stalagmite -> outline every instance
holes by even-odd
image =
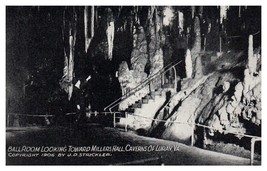
[[[247,67],[244,71],[244,76],[243,87],[244,85],[243,94],[244,98],[243,99],[244,102],[249,102],[252,100],[253,96],[253,90],[259,83],[260,85],[261,77],[261,72],[256,72],[257,66],[257,55],[254,55],[253,52],[253,36],[251,35],[249,36],[248,55],[248,62]],[[258,74],[256,75],[254,77],[254,74]]]
[[[192,69],[192,64],[191,53],[189,49],[187,49],[185,60],[186,77],[188,78],[191,78],[192,77],[193,67]]]
[[[122,94],[129,96],[119,104],[119,110],[124,110],[130,105],[134,104],[135,102],[143,97],[148,94],[149,90],[149,85],[143,87],[139,89],[134,92],[128,93],[132,90],[147,78],[147,74],[144,72],[148,59],[147,43],[146,39],[146,35],[143,27],[142,26],[134,27],[133,34],[133,49],[131,55],[131,60],[132,70],[129,70],[126,62],[121,63],[119,71],[119,82],[121,83],[121,87],[123,91]],[[121,74],[121,73],[125,73],[126,74]],[[121,71],[126,70],[123,72]]]
[[[113,45],[114,37],[115,26],[114,25],[114,20],[113,15],[111,9],[108,13],[108,15],[110,15],[107,20],[107,28],[106,32],[108,43],[108,59],[111,60],[112,60]]]
[[[226,81],[226,82],[223,83],[223,92],[227,92],[228,91],[230,87],[230,83]]]
[[[122,61],[122,62],[119,66],[118,75],[118,79],[120,83],[122,92],[122,95],[125,95],[127,92],[129,88],[128,89],[128,84],[131,79],[132,79],[132,75],[131,75],[126,61]]]
[[[202,60],[201,56],[198,56],[195,61],[195,73],[194,78],[201,78],[199,77],[203,76],[203,71]]]
[[[235,92],[233,98],[232,96],[233,101],[237,101],[239,103],[241,100],[243,88],[242,82],[239,82],[235,87]]]

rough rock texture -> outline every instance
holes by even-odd
[[[149,53],[150,71],[150,76],[152,76],[160,71],[164,66],[163,56],[163,52],[161,48],[160,47],[161,37],[159,33],[161,26],[160,28],[161,23],[158,16],[157,17],[157,13],[155,14],[156,18],[156,23],[154,23],[151,17],[150,23],[148,29],[149,34],[150,38],[149,47]],[[152,91],[160,87],[161,81],[160,75],[159,77],[155,78],[154,81],[151,82],[150,87],[150,88]]]
[[[120,64],[118,72],[118,79],[120,83],[122,92],[122,95],[125,95],[128,91],[129,93],[130,89],[134,88],[135,86],[134,84],[133,86],[131,80],[133,79],[132,74],[132,73],[129,69],[126,61],[124,61]]]
[[[220,65],[225,67],[213,67],[213,72],[210,71],[205,75],[191,79],[183,79],[181,83],[181,91],[171,97],[168,103],[162,109],[157,116],[157,119],[167,120],[165,124],[157,122],[153,122],[150,132],[155,132],[156,129],[163,132],[158,136],[162,138],[178,141],[185,143],[189,143],[192,135],[192,130],[196,128],[189,124],[192,122],[206,125],[215,128],[213,129],[208,129],[209,136],[213,136],[215,132],[221,133],[225,130],[240,134],[253,133],[253,130],[249,130],[250,128],[244,126],[244,120],[247,120],[260,127],[261,121],[261,71],[256,70],[255,72],[250,74],[248,68],[244,68],[243,64],[236,65],[236,61],[241,61],[243,55],[237,54],[235,61],[232,62],[231,53],[229,58],[223,56],[216,60],[214,64]],[[260,68],[258,65],[253,68]],[[236,74],[237,70],[241,74]],[[242,72],[245,74],[242,76]]]
[[[122,91],[122,95],[125,96],[131,96],[129,97],[120,103],[119,108],[121,110],[125,110],[128,106],[132,104],[136,101],[145,96],[148,92],[148,86],[146,86],[140,90],[133,94],[131,94],[131,90],[138,86],[141,82],[147,78],[147,77],[146,73],[142,72],[139,72],[135,70],[129,70],[127,63],[124,61],[119,65],[118,79],[120,83]]]
[[[155,121],[152,125],[150,131],[153,135],[153,132],[157,132],[168,129],[167,127],[171,127],[172,123],[169,121],[176,121],[181,122],[181,121],[176,119],[176,114],[178,113],[175,114],[176,111],[190,94],[195,90],[198,86],[203,84],[209,76],[203,76],[202,78],[196,79],[184,79],[182,85],[186,85],[180,88],[182,90],[172,96],[167,104],[160,110],[158,115],[154,118],[161,120],[166,120],[167,122],[166,124],[162,126],[162,123]],[[166,138],[167,140],[169,135],[173,141],[175,137],[180,141],[184,142],[188,140],[188,134],[190,138],[190,132],[187,131],[183,133],[178,133],[178,138],[174,135],[175,136],[172,135],[171,131],[165,131],[164,136],[165,140]],[[191,115],[192,111],[191,112],[186,112],[183,116],[182,120],[186,123]],[[176,124],[172,124],[176,127],[185,126],[185,124],[180,125]],[[191,105],[191,102],[189,102],[188,105]],[[162,136],[160,135],[156,135],[160,137]],[[179,135],[183,136],[179,138]],[[170,128],[174,130],[176,129],[172,128]],[[186,109],[186,107],[183,109],[182,110]],[[186,105],[186,103],[183,104]]]
[[[139,26],[135,33],[134,34],[134,48],[131,55],[131,62],[133,70],[135,70],[140,72],[144,72],[145,67],[148,59],[147,50],[147,45],[146,36],[144,30],[142,26]]]
[[[261,78],[260,63],[260,57],[261,57],[258,52],[254,53],[253,52],[253,37],[251,34],[249,37],[248,58],[248,62],[247,67],[244,71],[243,91],[243,95],[242,104],[244,106],[242,111],[242,115],[244,119],[249,120],[253,123],[257,125],[261,125]]]
[[[196,96],[192,95],[191,95],[183,101],[182,106],[178,108],[177,112],[169,119],[167,121],[165,125],[166,128],[162,135],[163,140],[164,139],[168,139],[181,142],[188,144],[191,136],[192,129],[194,129],[191,125],[187,124],[183,124],[186,123],[191,122],[190,119],[190,118],[194,113],[197,108],[201,102],[201,100],[196,98]],[[174,123],[169,121],[176,121],[179,123]]]
[[[119,82],[121,83],[122,91],[123,95],[127,95],[126,93],[130,91],[141,83],[147,78],[147,74],[144,72],[148,61],[149,60],[150,65],[150,69],[149,76],[153,76],[157,73],[162,69],[164,65],[163,56],[163,52],[160,46],[161,37],[159,33],[162,23],[157,15],[157,11],[152,9],[151,14],[152,16],[156,12],[155,14],[157,22],[153,22],[151,18],[148,30],[150,38],[149,47],[149,51],[147,50],[147,46],[146,35],[142,26],[140,26],[136,29],[134,29],[133,42],[133,46],[134,46],[133,50],[131,54],[131,60],[132,70],[129,71],[129,69],[124,71],[123,68],[128,68],[128,66],[119,68]],[[127,107],[146,95],[149,91],[149,86],[151,91],[160,88],[162,79],[159,74],[153,81],[146,85],[140,90],[139,90],[128,98],[122,101],[119,106],[119,110],[125,110]],[[121,64],[124,65],[126,64]]]
[[[254,76],[254,74],[253,73],[249,74],[249,70],[247,68],[244,72],[243,93],[243,97],[242,104],[244,105],[244,109],[242,112],[243,118],[247,120],[252,120],[250,121],[256,124],[256,125],[260,125],[261,123],[261,71],[257,73],[259,74]]]
[[[147,49],[147,43],[145,33],[143,27],[139,26],[137,31],[136,29],[134,32],[134,48],[131,55],[131,62],[133,70],[129,70],[127,63],[124,61],[120,64],[118,78],[121,85],[122,93],[123,96],[128,97],[119,104],[119,110],[124,110],[130,105],[134,103],[138,100],[145,96],[149,91],[149,85],[145,85],[144,87],[139,87],[141,88],[134,92],[130,92],[136,87],[140,84],[147,78],[147,74],[144,72],[146,64],[148,60]]]

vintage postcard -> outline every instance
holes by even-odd
[[[261,137],[262,127],[261,80],[262,70],[261,66],[262,46],[262,6],[196,6],[170,5],[103,6],[99,5],[77,6],[66,5],[56,6],[16,6],[6,5],[6,165],[262,165]]]

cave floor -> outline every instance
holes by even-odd
[[[115,128],[105,127],[98,124],[88,123],[84,124],[64,126],[44,127],[12,128],[6,128],[6,164],[9,165],[128,165],[182,165],[250,165],[250,160],[248,159],[234,156],[205,150],[194,147],[187,146],[183,144],[175,142],[153,138],[140,136],[133,132],[124,132]],[[86,152],[73,152],[73,147],[87,147],[92,148]],[[15,148],[28,148],[33,147],[32,149],[40,147],[39,151],[33,152],[16,149]],[[49,151],[54,147],[65,147],[67,150],[63,152]],[[30,157],[25,157],[31,153],[39,154],[38,156]],[[258,165],[262,164],[258,161],[254,161],[254,164]],[[24,157],[15,157],[15,155],[24,155]],[[59,157],[59,155],[65,154],[65,157]],[[146,148],[147,151],[139,151],[143,149]],[[132,148],[136,148],[135,150],[131,151]],[[111,148],[115,151],[110,151]]]

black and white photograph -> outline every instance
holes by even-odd
[[[262,5],[154,5],[150,5],[9,5],[5,5],[5,52],[5,80],[5,113],[5,162],[6,166],[31,165],[119,165],[152,165],[159,166],[226,165],[262,166],[262,160],[262,32]]]

